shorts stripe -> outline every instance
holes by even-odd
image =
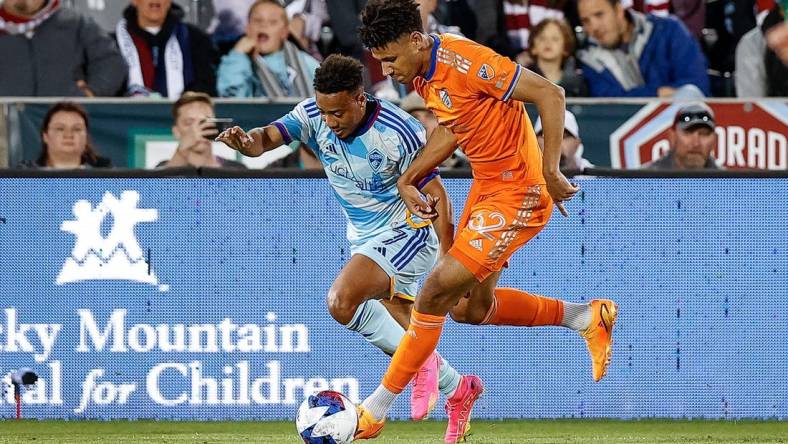
[[[399,269],[398,265],[402,259],[408,256],[413,249],[419,248],[425,237],[423,232],[429,231],[424,229],[418,229],[414,234],[407,242],[403,248],[391,259],[391,263],[394,267]]]
[[[419,229],[417,235],[419,239],[417,244],[410,248],[410,250],[403,256],[401,258],[392,260],[392,264],[399,270],[405,267],[416,255],[426,243],[427,238],[429,234],[429,229]]]

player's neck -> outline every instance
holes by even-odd
[[[421,61],[419,72],[419,77],[424,77],[429,70],[432,63],[432,55],[434,46],[439,43],[429,34],[423,34],[424,37],[428,43],[425,46],[424,50],[420,51]]]

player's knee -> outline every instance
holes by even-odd
[[[346,325],[351,322],[358,308],[359,304],[350,292],[340,289],[333,289],[332,287],[327,296],[327,304],[329,312],[334,319],[339,323],[343,325]]]

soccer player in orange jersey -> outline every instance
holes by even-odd
[[[398,180],[399,193],[411,212],[422,217],[434,217],[434,199],[417,191],[416,182],[449,156],[458,144],[470,160],[474,178],[452,247],[436,264],[418,295],[407,330],[378,389],[360,405],[357,439],[375,438],[381,431],[390,406],[436,347],[448,312],[456,321],[473,324],[528,326],[560,325],[578,331],[584,337],[592,359],[593,379],[598,382],[605,374],[611,353],[612,333],[618,306],[608,299],[597,299],[588,304],[574,304],[509,288],[496,288],[501,271],[512,254],[537,234],[548,221],[555,204],[564,216],[569,216],[563,204],[579,190],[558,171],[565,105],[563,89],[482,45],[455,35],[431,35],[423,33],[417,5],[411,0],[369,0],[362,14],[361,40],[382,65],[383,73],[414,87],[440,122],[419,156]],[[455,443],[466,434],[472,406],[483,390],[481,379],[467,375],[445,405],[450,419],[444,442]],[[527,101],[535,103],[543,122],[544,154],[540,149],[523,104]]]

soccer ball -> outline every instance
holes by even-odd
[[[331,391],[323,391],[307,397],[300,406],[296,418],[296,426],[299,434],[306,444],[344,444],[351,443],[357,428],[358,419],[355,405],[346,397],[339,392]]]

